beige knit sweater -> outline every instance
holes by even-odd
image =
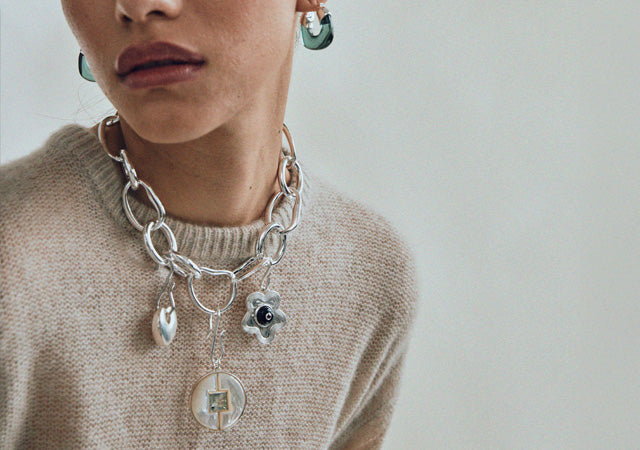
[[[239,284],[238,298],[221,322],[226,332],[223,368],[242,380],[248,397],[245,412],[234,427],[222,432],[210,431],[195,422],[186,403],[195,382],[211,369],[208,316],[196,308],[188,296],[182,277],[175,288],[179,331],[169,348],[156,347],[150,329],[157,295],[167,274],[165,267],[156,267],[144,250],[142,235],[128,223],[121,205],[122,176],[90,131],[72,124],[53,135],[41,151],[0,168],[0,448],[379,448],[390,420],[417,300],[414,265],[408,248],[385,220],[337,192],[307,172],[302,223],[290,236],[285,257],[272,271],[271,287],[280,293],[288,322],[270,345],[263,345],[241,328],[248,293],[259,290],[260,276],[251,277]],[[182,254],[207,267],[232,269],[253,253],[263,222],[226,228],[200,226],[167,218]],[[153,217],[154,211],[131,198],[136,217]],[[286,222],[289,209],[282,206],[274,214]],[[203,292],[210,306],[219,301]]]

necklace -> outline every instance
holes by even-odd
[[[190,407],[193,418],[201,425],[212,430],[224,430],[234,425],[240,418],[246,405],[246,393],[243,385],[238,377],[221,369],[221,363],[225,353],[223,338],[225,331],[220,329],[222,315],[231,308],[237,298],[238,284],[266,268],[259,290],[249,295],[246,300],[247,311],[242,321],[242,327],[246,332],[255,335],[260,344],[269,344],[274,340],[276,332],[286,325],[286,315],[280,308],[280,294],[270,288],[270,270],[282,260],[286,250],[287,236],[299,225],[302,209],[301,195],[304,184],[302,169],[296,158],[293,140],[287,128],[283,123],[283,131],[289,146],[289,155],[283,149],[279,167],[280,191],[274,194],[266,207],[265,224],[256,243],[255,253],[234,270],[215,269],[196,264],[193,260],[179,253],[174,233],[165,222],[166,213],[164,206],[151,187],[139,178],[127,156],[126,149],[121,148],[118,156],[111,155],[106,144],[105,127],[113,127],[119,123],[119,114],[104,119],[99,125],[98,133],[100,142],[110,158],[121,164],[126,180],[122,193],[122,202],[124,213],[133,227],[142,232],[143,244],[151,259],[156,263],[169,268],[169,274],[157,298],[156,309],[152,322],[152,334],[156,343],[162,347],[169,346],[177,333],[177,314],[173,291],[175,284],[173,277],[177,275],[186,279],[189,295],[197,308],[208,315],[209,336],[212,340],[210,356],[212,369],[195,383],[190,396]],[[229,283],[230,293],[223,306],[213,309],[206,307],[199,299],[196,293],[196,283],[204,277],[224,277]],[[129,202],[129,192],[142,188],[157,214],[156,219],[143,224],[134,215]],[[273,219],[274,208],[285,199],[293,200],[291,223],[286,227]],[[157,250],[151,238],[154,232],[160,232],[166,241],[168,249],[162,253]],[[270,234],[277,240],[276,251],[271,253],[266,250],[266,240]],[[287,170],[291,175],[292,186],[286,182]],[[168,299],[169,306],[161,307],[163,299]]]

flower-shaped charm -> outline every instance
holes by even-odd
[[[263,292],[254,292],[247,297],[247,312],[242,321],[243,330],[251,334],[256,334],[257,339],[263,344],[268,344],[275,338],[275,332],[282,328],[286,323],[286,317],[283,311],[279,309],[280,297],[276,291],[270,290]]]

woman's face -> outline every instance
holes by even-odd
[[[263,1],[259,0],[61,0],[65,15],[101,89],[131,127],[143,138],[155,143],[176,143],[198,138],[226,123],[250,114],[256,108],[263,108],[266,100],[280,94],[286,101],[296,24],[296,0]],[[148,56],[148,44],[158,43],[153,58],[162,59],[163,43],[174,44],[191,52],[188,61],[171,61],[172,70],[166,67],[154,70],[139,67],[127,75],[123,70]],[[125,56],[125,50],[141,45],[138,52],[134,51]],[[176,56],[170,53],[166,58],[172,59]]]

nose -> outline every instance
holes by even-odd
[[[179,16],[183,8],[183,0],[116,0],[116,6],[115,10],[116,18],[119,22],[126,23],[145,23],[153,17],[158,17],[170,19],[174,19]]]

